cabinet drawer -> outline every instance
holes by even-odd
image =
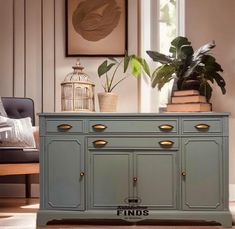
[[[91,150],[91,148],[96,149],[102,148],[103,149],[115,148],[126,149],[156,149],[177,149],[179,144],[178,143],[178,138],[170,138],[164,137],[166,138],[146,137],[108,137],[102,136],[100,137],[92,138],[88,138],[88,146]]]
[[[60,133],[58,132],[64,133],[68,132],[72,133],[76,133],[83,132],[83,121],[81,120],[69,120],[63,119],[65,120],[47,120],[46,123],[46,132]]]
[[[196,119],[184,119],[183,122],[182,128],[183,134],[187,134],[196,133],[200,134],[201,133],[215,133],[217,134],[222,133],[222,120],[220,119],[207,119],[203,118],[203,119],[198,118]]]
[[[129,133],[145,133],[143,132],[150,133],[178,133],[178,120],[176,119],[172,119],[150,120],[122,120],[118,119],[120,120],[93,120],[89,121],[89,132],[93,132],[112,133],[110,132],[117,133],[117,132],[124,133],[122,132]]]

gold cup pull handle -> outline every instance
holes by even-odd
[[[169,131],[173,129],[174,127],[172,125],[168,124],[163,124],[159,126],[159,129],[163,131]]]
[[[196,129],[201,130],[205,130],[209,129],[210,126],[207,124],[197,124],[195,127]]]
[[[106,129],[108,127],[106,125],[100,124],[96,124],[92,126],[92,128],[98,131],[101,131]]]
[[[173,141],[167,140],[163,140],[158,143],[163,147],[170,147],[175,143]]]
[[[58,129],[63,130],[68,130],[72,128],[72,126],[68,124],[61,124],[57,126]]]
[[[105,146],[108,142],[104,140],[97,140],[93,142],[94,146],[97,147],[101,147]]]

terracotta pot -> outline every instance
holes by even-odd
[[[98,98],[100,110],[100,112],[116,112],[117,110],[117,103],[118,95],[115,93],[111,93],[113,92],[108,93],[104,92],[106,93],[98,93]]]

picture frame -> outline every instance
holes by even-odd
[[[66,24],[65,28],[66,38],[66,57],[85,56],[93,57],[92,56],[116,57],[123,56],[127,50],[128,32],[127,26],[128,24],[128,0],[79,0],[65,0],[65,14]]]

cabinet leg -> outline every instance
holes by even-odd
[[[232,228],[232,217],[229,213],[229,215],[227,215],[217,221],[218,222],[225,228]]]
[[[232,221],[223,221],[225,222],[221,222],[221,225],[225,228],[232,228]]]
[[[37,216],[36,225],[37,227],[36,228],[40,229],[38,228],[46,226],[49,220],[47,217],[42,216],[38,217],[40,216]]]
[[[30,174],[26,174],[25,177],[25,194],[26,198],[30,198],[31,196],[31,183]]]

